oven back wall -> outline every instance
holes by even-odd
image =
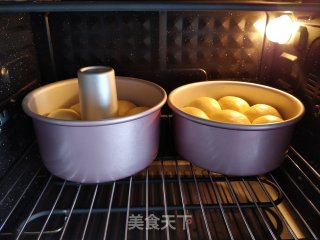
[[[211,79],[234,79],[257,82],[261,81],[260,74],[264,45],[264,34],[258,31],[256,24],[265,25],[267,20],[266,12],[215,12],[203,11],[201,12],[122,12],[90,13],[51,13],[42,17],[46,20],[49,34],[49,44],[52,48],[51,59],[48,63],[41,61],[43,75],[46,82],[74,77],[80,67],[91,65],[107,65],[113,67],[118,75],[129,75],[144,78],[156,82],[164,87],[168,91],[182,84],[192,81]],[[168,73],[188,72],[191,76],[175,74],[175,80],[167,80]],[[46,47],[40,43],[38,47],[39,52],[47,51]],[[45,69],[48,64],[52,64],[52,70]],[[196,75],[195,80],[190,79]],[[34,19],[39,22],[39,17]],[[42,33],[46,35],[46,29]],[[267,74],[263,73],[264,79]]]

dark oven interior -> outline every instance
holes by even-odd
[[[320,5],[317,1],[301,2],[268,1],[190,2],[165,1],[161,2],[60,2],[41,1],[37,2],[0,2],[0,230],[0,239],[236,239],[316,239],[320,237],[319,221],[320,217],[320,60]],[[296,126],[289,150],[281,167],[264,175],[245,177],[226,176],[199,168],[176,154],[173,144],[171,112],[167,106],[162,109],[159,154],[149,167],[133,176],[113,182],[94,184],[79,184],[63,180],[51,175],[42,164],[31,120],[21,110],[21,101],[27,93],[41,85],[56,81],[75,77],[78,68],[91,65],[104,65],[113,67],[117,75],[137,77],[157,83],[165,89],[167,93],[179,86],[192,82],[223,79],[259,83],[278,88],[294,95],[304,103],[306,112],[301,122]],[[284,44],[275,43],[269,39],[266,33],[267,24],[273,19],[284,14],[290,15],[295,20],[296,28],[290,39]]]

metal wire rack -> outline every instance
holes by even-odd
[[[73,183],[59,179],[51,175],[36,161],[32,164],[27,162],[25,166],[17,168],[20,173],[13,179],[8,179],[12,184],[0,184],[0,239],[154,239],[317,239],[320,235],[320,231],[316,224],[319,219],[319,174],[291,147],[283,167],[272,173],[261,176],[249,177],[238,177],[224,176],[206,171],[178,158],[173,159],[159,158],[145,170],[129,178],[109,183],[90,185]],[[24,161],[39,158],[37,148],[33,145],[24,156]]]

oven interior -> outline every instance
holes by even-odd
[[[0,4],[0,195],[0,239],[217,239],[316,239],[320,237],[320,137],[320,4],[314,3],[264,1],[260,2],[201,2],[194,4],[183,2],[123,2],[119,5],[108,2],[6,2]],[[94,184],[80,184],[62,180],[50,174],[42,164],[31,120],[21,110],[21,101],[27,93],[43,84],[75,77],[78,68],[91,65],[104,65],[114,67],[116,75],[137,77],[157,83],[169,93],[176,87],[193,82],[211,80],[232,80],[252,82],[272,86],[295,95],[304,103],[306,110],[303,120],[296,126],[293,138],[282,167],[264,175],[245,177],[227,176],[207,171],[189,163],[175,152],[172,133],[172,115],[167,105],[162,109],[159,154],[148,168],[130,177],[113,182]],[[283,15],[290,16],[293,21],[289,39],[283,44],[277,43],[268,33],[268,24]]]

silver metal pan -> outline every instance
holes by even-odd
[[[118,98],[132,101],[138,105],[150,107],[148,111],[126,117],[94,121],[68,121],[49,118],[44,115],[53,110],[70,106],[78,102],[78,86],[77,79],[65,80],[46,85],[29,93],[23,100],[23,109],[33,120],[42,159],[46,167],[52,174],[68,180],[85,183],[95,183],[115,180],[129,176],[143,169],[151,163],[157,155],[159,140],[159,133],[160,111],[166,100],[166,93],[160,86],[147,81],[124,77],[116,77],[116,81]]]
[[[203,168],[219,173],[230,175],[255,175],[265,173],[274,169],[280,166],[283,160],[289,145],[294,125],[302,118],[304,111],[304,106],[298,99],[291,95],[277,89],[257,84],[233,81],[206,81],[185,85],[178,88],[171,92],[168,98],[168,104],[173,111],[174,125],[175,146],[177,151],[182,157]],[[248,101],[250,105],[258,103],[263,103],[268,104],[278,109],[284,118],[284,122],[260,125],[245,125],[225,123],[201,119],[182,112],[179,108],[187,106],[195,99],[202,96],[209,96],[217,99],[227,95],[232,95],[240,97]]]

